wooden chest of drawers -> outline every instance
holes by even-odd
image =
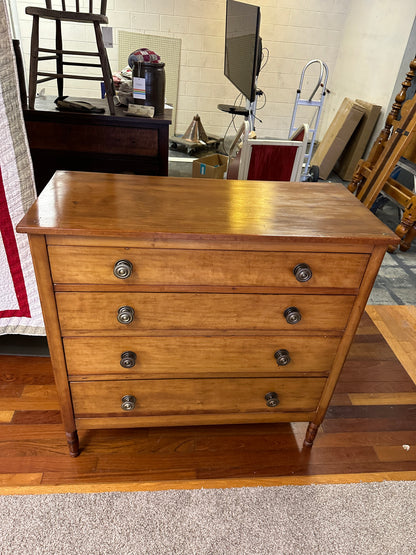
[[[304,444],[311,445],[324,416],[386,248],[399,240],[340,184],[254,182],[58,172],[17,227],[29,236],[64,423],[71,455],[79,454],[77,429],[298,421],[309,422]]]

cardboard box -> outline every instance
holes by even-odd
[[[338,159],[341,155],[344,149],[365,112],[364,108],[349,98],[344,99],[339,109],[312,158],[311,165],[315,165],[319,167],[319,177],[325,180],[334,167]]]
[[[227,171],[228,161],[228,156],[218,154],[214,154],[205,156],[193,161],[192,173],[192,177],[196,177],[199,178],[203,177],[208,178],[216,178],[223,179],[224,175]]]
[[[356,167],[359,161],[363,156],[366,148],[378,119],[382,107],[356,98],[355,102],[364,108],[365,111],[362,118],[347,144],[333,170],[345,181],[351,181]]]

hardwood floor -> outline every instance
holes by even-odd
[[[63,431],[49,359],[44,357],[0,356],[0,494],[81,491],[120,491],[183,488],[220,487],[416,479],[416,386],[410,376],[416,379],[416,308],[411,306],[369,306],[360,325],[328,412],[312,449],[302,448],[307,423],[173,428],[80,431],[81,454],[76,460],[69,456]]]

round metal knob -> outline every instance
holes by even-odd
[[[129,324],[133,321],[134,317],[134,310],[132,307],[128,306],[123,306],[118,309],[117,318],[118,322],[122,324]]]
[[[136,401],[136,397],[129,395],[124,395],[121,400],[122,402],[121,406],[122,410],[126,411],[130,411],[134,409],[135,407]]]
[[[309,265],[305,263],[301,263],[297,265],[294,267],[293,272],[298,282],[304,282],[309,281],[312,277],[312,271]]]
[[[266,404],[267,406],[272,408],[277,406],[279,403],[279,401],[277,393],[273,392],[270,392],[265,395]]]
[[[113,272],[116,277],[120,279],[124,279],[129,278],[132,272],[133,266],[131,262],[127,260],[120,260],[115,263],[114,267]]]
[[[280,349],[274,353],[274,356],[278,365],[280,366],[284,366],[290,363],[291,359],[289,355],[289,352],[285,349]]]
[[[136,353],[135,353],[131,351],[126,351],[121,354],[120,364],[123,368],[127,368],[127,369],[131,368],[135,366],[137,357]]]
[[[299,311],[296,307],[288,307],[284,312],[284,316],[288,324],[297,324],[301,319],[301,315]]]

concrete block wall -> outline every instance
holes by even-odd
[[[122,30],[181,38],[182,44],[177,111],[177,134],[183,133],[190,123],[194,115],[198,113],[208,134],[223,136],[231,122],[230,115],[218,111],[217,103],[233,104],[238,98],[238,91],[223,75],[224,56],[225,0],[108,0],[109,25],[113,28],[114,47],[108,50],[112,71],[119,70],[118,63],[118,31]],[[249,0],[261,8],[261,33],[264,48],[268,50],[268,60],[260,75],[258,85],[265,94],[259,99],[257,113],[257,134],[261,137],[286,137],[289,130],[296,92],[303,67],[310,59],[319,58],[326,62],[330,69],[330,78],[337,59],[338,52],[351,0]],[[72,49],[93,50],[95,42],[93,32],[88,25],[76,24],[66,24],[64,31],[64,48]],[[24,10],[27,5],[45,6],[43,0],[16,0],[20,29],[21,46],[28,72],[31,28],[31,18],[25,15]],[[71,80],[65,88],[65,94],[95,97],[100,95],[99,82]],[[44,44],[53,45],[54,22],[42,21],[41,34]],[[299,124],[310,119],[314,113],[309,108],[299,111]],[[56,84],[46,83],[39,88],[45,88],[46,94],[56,95]],[[305,92],[316,83],[315,71],[305,82]],[[236,117],[236,125],[240,126],[240,120]],[[229,133],[234,133],[232,124]]]

